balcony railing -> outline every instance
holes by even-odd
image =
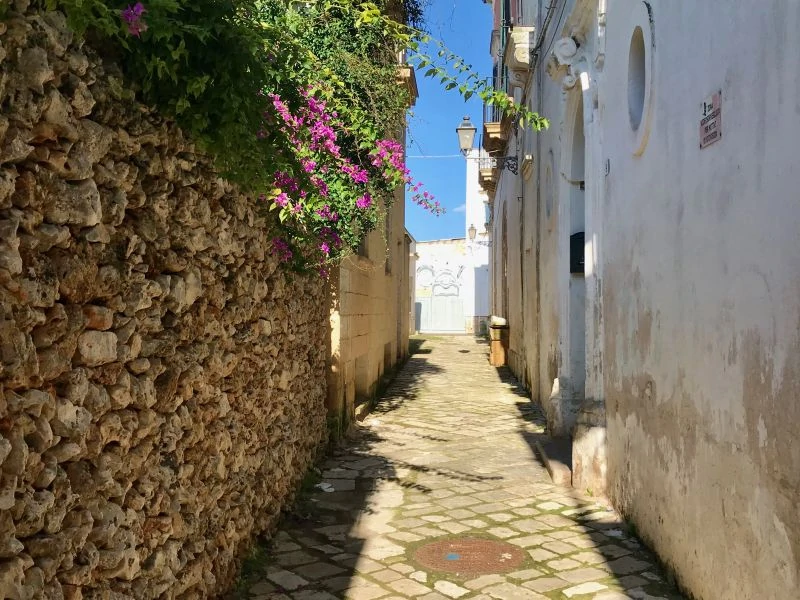
[[[481,148],[481,151],[479,155],[478,160],[479,170],[489,169],[493,169],[497,167],[497,162],[496,158],[492,157]],[[481,144],[484,142],[481,138]]]
[[[484,103],[483,110],[483,125],[482,148],[489,153],[503,152],[508,137],[507,132],[503,131],[503,110],[498,106],[491,104]],[[503,74],[492,81],[487,81],[494,89],[502,92],[506,91],[507,79],[504,70],[501,66]]]
[[[502,121],[503,112],[500,107],[484,103],[483,108],[483,123],[498,123]],[[492,88],[498,91],[504,92],[508,92],[508,77],[504,72],[503,75],[492,78],[487,78],[486,83]],[[506,70],[501,65],[501,69]]]
[[[500,123],[502,119],[503,113],[500,107],[495,105],[491,105],[484,103],[483,110],[483,123]]]
[[[497,159],[489,155],[485,149],[486,147],[484,135],[481,135],[480,144],[480,151],[478,157],[478,164],[479,168],[478,175],[478,180],[480,185],[487,194],[490,202],[492,202],[498,177],[498,173],[496,169],[498,165]]]

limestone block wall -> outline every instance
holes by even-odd
[[[407,316],[410,309],[409,286],[409,265],[404,224],[404,198],[400,189],[387,212],[388,218],[382,231],[376,230],[368,234],[366,241],[366,256],[353,255],[346,258],[331,279],[330,327],[331,331],[330,365],[328,383],[328,406],[331,417],[337,420],[344,429],[354,416],[355,406],[372,398],[377,391],[382,378],[407,357],[409,336]]]
[[[231,582],[238,556],[255,534],[271,526],[325,437],[327,314],[323,283],[319,279],[285,274],[268,251],[270,219],[256,212],[252,202],[218,177],[174,126],[118,95],[120,78],[69,33],[60,14],[10,13],[0,27],[0,458],[0,598],[196,598],[214,595]]]

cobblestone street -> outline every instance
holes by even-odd
[[[644,548],[603,500],[554,484],[532,448],[544,429],[542,415],[507,371],[493,369],[487,362],[488,346],[469,337],[436,337],[411,342],[416,352],[363,424],[355,441],[324,463],[323,478],[295,515],[285,521],[266,552],[248,561],[238,595],[253,600],[277,599],[320,600],[339,598],[358,600],[407,598],[531,600],[547,598],[644,599],[682,597],[668,583],[651,553]]]

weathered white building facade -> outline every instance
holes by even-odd
[[[467,284],[472,293],[467,306],[467,330],[471,333],[483,335],[488,332],[488,320],[491,312],[490,297],[490,278],[491,214],[488,208],[488,194],[480,184],[478,175],[482,157],[486,154],[479,149],[472,149],[466,159],[465,230],[467,261]]]
[[[630,0],[532,0],[496,3],[493,45],[498,86],[550,120],[550,128],[541,132],[518,130],[505,118],[486,113],[483,147],[499,156],[517,156],[522,166],[519,176],[496,168],[480,175],[493,191],[492,312],[509,320],[509,358],[511,367],[545,409],[552,434],[573,436],[573,486],[605,492],[695,597],[704,599],[795,598],[800,580],[800,445],[795,434],[800,418],[800,206],[792,173],[800,165],[795,148],[800,128],[800,3],[776,0],[754,3],[711,0],[701,3]]]
[[[407,229],[405,229],[405,237],[408,248],[408,286],[406,292],[408,300],[407,304],[408,314],[408,326],[407,330],[410,336],[417,332],[415,303],[416,283],[416,264],[419,257],[416,251],[416,246],[417,242]]]
[[[488,195],[479,182],[478,176],[481,158],[485,158],[485,153],[473,148],[466,156],[466,190],[464,207],[464,237],[418,242],[415,247],[417,254],[415,290],[415,323],[418,331],[429,333],[462,333],[485,335],[488,331],[488,322],[490,314],[490,302],[489,249],[491,245],[490,224],[491,215],[488,209]]]

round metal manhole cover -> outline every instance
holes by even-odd
[[[477,575],[503,573],[514,571],[524,562],[526,555],[522,549],[506,542],[476,538],[450,538],[429,543],[418,548],[414,554],[414,560],[422,566],[430,570],[460,575]]]

